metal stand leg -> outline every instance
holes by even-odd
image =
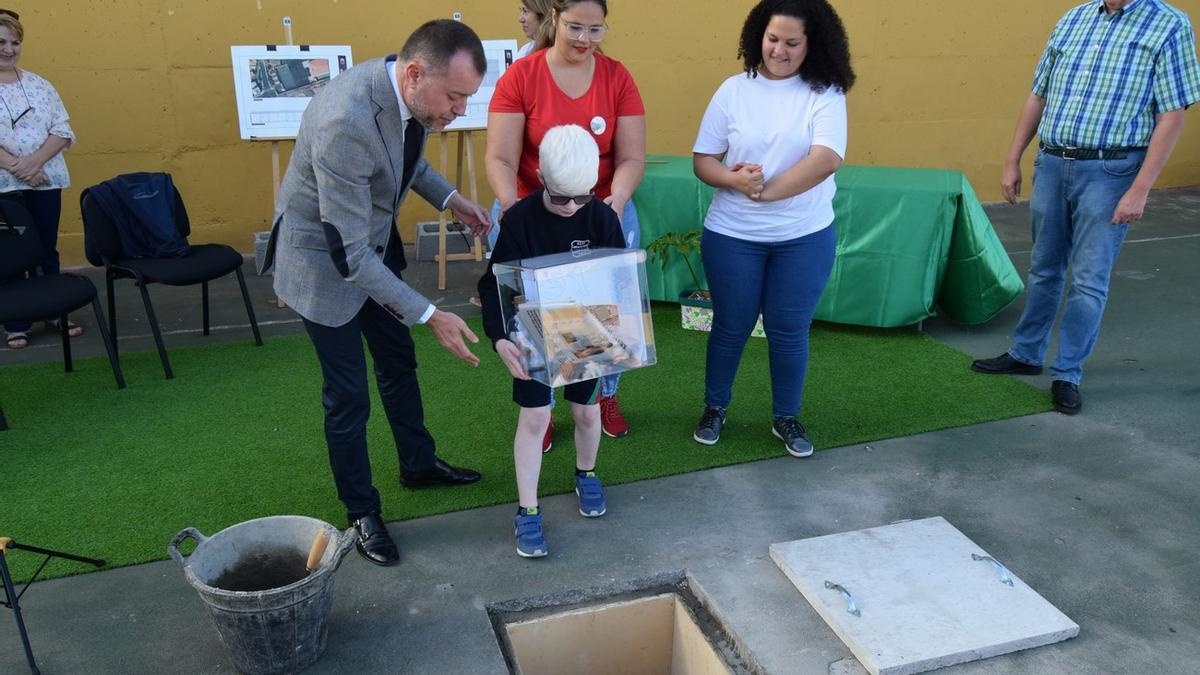
[[[8,537],[0,537],[0,577],[2,577],[5,594],[5,601],[3,605],[13,610],[29,666],[33,675],[40,675],[40,671],[36,665],[19,605],[19,599],[42,570],[52,557],[57,557],[102,567],[106,564],[104,560],[93,559],[53,550],[19,544]],[[7,564],[7,555],[10,550],[24,550],[34,553],[46,555],[46,559],[33,575],[21,593],[17,593]]]
[[[240,290],[242,295],[255,341],[257,346],[262,346],[263,342],[261,336],[242,270],[238,267],[235,271]]]
[[[0,576],[2,576],[6,597],[6,605],[10,606],[13,611],[31,673],[35,675],[40,675],[40,671],[36,664],[18,602],[18,598],[6,561],[7,554],[0,549]]]
[[[203,330],[202,334],[205,336],[210,336],[209,292],[208,283],[209,282],[205,281],[202,284],[202,316]]]
[[[138,279],[137,284],[141,294],[146,312],[158,351],[166,379],[173,379],[173,373],[168,358],[158,322],[149,296],[146,284],[143,280]]]
[[[64,359],[64,364],[65,372],[73,372],[73,365],[71,348],[69,330],[69,321],[67,315],[63,314],[59,319],[59,327],[61,336]]]

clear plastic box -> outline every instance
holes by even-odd
[[[493,270],[497,279],[501,309],[509,339],[521,348],[526,371],[536,381],[555,387],[655,364],[656,355],[645,267],[646,253],[640,249],[631,250],[604,248],[561,253],[494,264]]]

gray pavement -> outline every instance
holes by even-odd
[[[1050,413],[823,451],[804,461],[788,457],[613,487],[608,516],[592,521],[577,516],[572,495],[544,500],[552,556],[540,561],[522,561],[512,552],[511,504],[390,524],[402,550],[403,564],[383,570],[350,555],[338,574],[328,650],[310,672],[500,673],[507,670],[487,613],[488,605],[524,598],[626,588],[630,581],[683,570],[754,666],[768,673],[857,673],[862,668],[768,558],[768,544],[937,515],[945,517],[1082,626],[1080,636],[1064,643],[951,668],[946,673],[1192,673],[1200,671],[1200,567],[1196,504],[1200,503],[1200,362],[1193,350],[1200,327],[1200,187],[1153,193],[1146,220],[1134,228],[1118,262],[1102,335],[1083,379],[1084,410],[1075,418]],[[161,562],[37,583],[21,601],[40,666],[45,673],[232,672],[232,667],[198,599],[173,562]],[[214,283],[214,337],[199,337],[198,291],[153,288],[170,346],[220,339],[250,339],[233,282]],[[976,356],[993,356],[1005,350],[1023,299],[984,326],[967,327],[934,318],[924,324],[933,337]],[[478,264],[452,265],[449,292],[433,291],[436,268],[423,262],[408,277],[444,307],[466,314]],[[1019,269],[1025,270],[1029,243],[1027,207],[988,206],[989,214]],[[301,331],[293,312],[273,308],[267,280],[253,279],[253,292],[266,339]],[[135,291],[119,290],[124,350],[153,349]],[[0,673],[22,673],[24,660],[11,616],[0,611]],[[30,349],[0,354],[0,364],[60,358],[57,342],[39,333]],[[626,401],[632,419],[654,414],[651,402]],[[92,330],[75,351],[81,356],[100,352]],[[1047,377],[1027,380],[1048,391]]]

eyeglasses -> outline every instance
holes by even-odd
[[[573,201],[577,206],[582,206],[587,204],[594,198],[594,194],[589,192],[588,194],[575,196],[555,195],[546,185],[545,191],[550,200],[551,204],[558,206],[564,206]]]
[[[18,73],[17,81],[26,101],[27,107],[14,118],[12,115],[12,108],[9,106],[5,97],[0,94],[0,104],[3,104],[5,111],[9,118],[11,123],[11,128],[15,130],[16,124],[24,117],[35,110],[32,106],[27,94],[23,86],[23,82]]]
[[[5,9],[0,8],[0,14],[6,14],[10,16],[15,20],[19,20],[19,14],[11,10]]]
[[[585,39],[593,43],[598,43],[603,40],[609,28],[603,25],[595,26],[585,26],[581,24],[565,22],[563,23],[565,35],[569,40],[581,41]]]

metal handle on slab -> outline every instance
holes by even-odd
[[[996,560],[989,556],[983,556],[976,554],[972,554],[972,561],[985,561],[990,563],[996,570],[1000,577],[1000,582],[1011,587],[1015,585],[1014,584],[1006,568]]]
[[[174,536],[168,546],[168,554],[182,566],[186,566],[184,557],[179,550],[179,546],[189,538],[195,540],[199,545],[208,539],[207,537],[191,526],[182,530]]]
[[[847,604],[847,612],[857,617],[861,617],[861,612],[857,607],[854,598],[847,589],[840,585],[827,580],[824,582],[825,588],[840,592]]]

